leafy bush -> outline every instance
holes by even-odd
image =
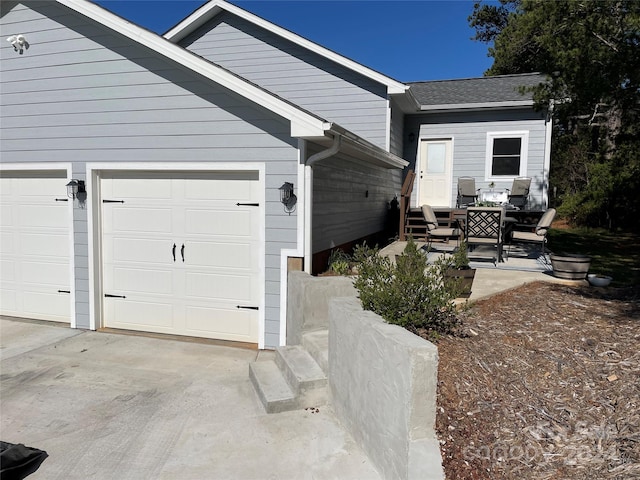
[[[370,248],[365,245],[356,247],[354,255],[359,274],[354,284],[359,293],[363,308],[374,312],[390,323],[399,325],[411,331],[423,330],[429,338],[435,339],[441,334],[451,333],[458,324],[454,302],[455,294],[445,286],[443,279],[443,270],[449,266],[443,262],[439,262],[432,266],[427,265],[427,256],[420,251],[414,241],[410,239],[402,255],[397,257],[395,265],[388,258],[380,256],[377,248]]]

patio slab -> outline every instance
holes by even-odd
[[[539,246],[529,245],[519,246],[512,248],[504,262],[495,263],[492,259],[490,252],[483,252],[483,248],[479,247],[469,254],[471,267],[476,269],[470,301],[476,300],[524,285],[536,281],[545,281],[570,285],[587,285],[587,280],[580,280],[576,281],[560,279],[553,276],[548,254],[543,256],[539,254]],[[438,258],[454,251],[457,246],[455,242],[445,243],[433,243],[429,251],[425,242],[416,242],[417,246],[427,254],[429,263],[433,263]],[[401,254],[408,243],[397,241],[380,250],[380,255],[388,257],[395,262],[395,256]]]

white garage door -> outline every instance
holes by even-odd
[[[4,172],[0,181],[0,314],[19,317],[65,322],[70,322],[70,265],[69,208],[66,195],[66,174],[51,178],[53,173],[44,173],[38,178],[34,172],[22,174]]]
[[[103,178],[101,182],[103,233],[103,285],[104,323],[106,327],[258,343],[259,272],[260,264],[259,211],[260,185],[257,172],[229,172],[217,174],[195,174],[149,175]]]

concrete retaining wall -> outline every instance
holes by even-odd
[[[288,274],[287,327],[287,345],[300,345],[303,332],[329,328],[328,311],[329,299],[337,297],[357,297],[357,292],[353,286],[353,280],[348,277],[339,276],[315,277],[303,272],[295,271]]]
[[[434,480],[444,478],[438,441],[435,434],[437,371],[438,355],[436,346],[398,326],[387,324],[376,314],[362,310],[358,298],[337,298],[329,301],[329,381],[331,402],[338,417],[386,479],[405,479]]]

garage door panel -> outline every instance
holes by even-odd
[[[147,199],[154,201],[169,201],[172,197],[172,179],[132,179],[120,178],[110,180],[105,190],[108,194],[119,198],[136,199],[140,200]]]
[[[67,181],[62,177],[52,179],[48,178],[18,178],[14,184],[14,191],[18,191],[23,198],[27,201],[32,201],[37,203],[41,203],[43,199],[66,198],[66,185]]]
[[[18,221],[20,226],[28,228],[50,228],[58,230],[63,226],[67,225],[68,212],[64,202],[56,204],[54,199],[50,205],[20,205],[18,212]]]
[[[20,236],[21,249],[23,254],[37,256],[52,256],[54,257],[68,259],[69,243],[68,235],[64,234],[41,234],[25,233]]]
[[[186,329],[192,336],[204,336],[236,341],[251,341],[255,337],[254,324],[251,314],[246,311],[240,310],[232,310],[205,308],[194,306],[186,308]]]
[[[10,227],[14,225],[15,221],[13,211],[13,207],[10,205],[2,205],[0,208],[0,227]]]
[[[239,211],[237,207],[235,210],[220,210],[216,211],[200,209],[192,209],[186,210],[185,234],[202,235],[235,236],[251,236],[252,215],[250,211]]]
[[[170,234],[172,231],[172,210],[169,208],[159,209],[161,208],[112,207],[113,232],[143,232],[149,234]]]
[[[220,302],[251,302],[254,292],[251,285],[252,281],[250,275],[240,276],[227,274],[199,273],[186,273],[186,296],[189,298],[205,298],[216,299]]]
[[[12,284],[16,279],[15,268],[16,270],[16,262],[10,259],[5,259],[3,258],[0,262],[0,266],[2,274],[2,289],[9,288],[13,289],[16,287]]]
[[[114,289],[118,292],[125,292],[130,295],[138,293],[146,293],[171,295],[173,288],[172,281],[174,273],[170,270],[135,268],[115,268],[113,272],[113,284],[106,287]]]
[[[7,315],[11,315],[11,313],[15,313],[18,311],[17,294],[15,290],[11,284],[7,284],[3,283],[2,288],[0,292],[0,300],[2,307],[3,313]]]
[[[36,262],[28,261],[22,262],[22,282],[25,284],[49,286],[62,289],[69,289],[69,284],[68,280],[69,272],[69,268],[68,264],[64,263],[40,261]]]
[[[248,181],[241,179],[237,180],[231,179],[193,179],[188,182],[188,189],[186,189],[184,195],[187,200],[202,200],[209,201],[213,199],[217,201],[243,201],[243,199],[248,199],[253,198],[254,186],[255,182]],[[215,195],[212,195],[212,191],[215,191]]]
[[[128,299],[116,299],[106,299],[106,303],[110,304],[106,308],[107,311],[111,310],[111,317],[115,319],[108,326],[116,328],[122,328],[147,331],[167,332],[173,328],[174,308],[171,303],[137,301]]]
[[[40,319],[52,316],[52,312],[56,312],[59,321],[67,321],[69,314],[69,294],[65,293],[36,291],[25,291],[23,295],[23,310],[32,318]]]
[[[212,241],[210,242],[203,242],[191,241],[186,244],[185,251],[185,261],[191,266],[223,268],[242,270],[252,270],[257,263],[257,252],[254,244],[250,243],[229,243]]]
[[[16,252],[15,250],[13,233],[4,229],[0,233],[0,254],[9,256]]]
[[[173,243],[168,239],[155,240],[153,239],[142,239],[117,237],[112,239],[107,247],[111,249],[109,253],[116,262],[124,262],[151,263],[161,265],[173,263],[172,250]]]

